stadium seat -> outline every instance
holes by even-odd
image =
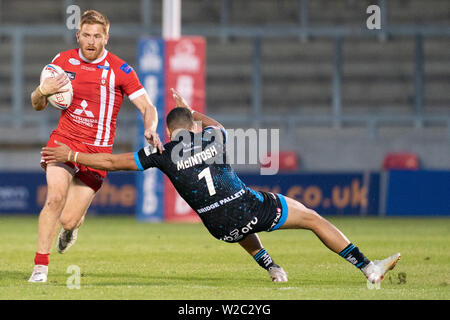
[[[417,155],[412,153],[390,153],[385,156],[383,163],[383,169],[388,170],[392,169],[415,170],[419,170],[419,160]]]
[[[293,172],[298,171],[299,167],[299,158],[297,154],[293,151],[281,151],[277,154],[274,154],[274,156],[278,155],[279,159],[279,171],[282,172]],[[266,168],[270,167],[270,163],[269,159],[273,156],[269,152],[267,158],[265,158],[262,164],[262,167]]]

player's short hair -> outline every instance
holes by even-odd
[[[191,112],[189,109],[181,107],[176,107],[170,111],[166,118],[166,123],[168,128],[172,131],[179,128],[189,129],[193,127],[194,125],[194,120]]]
[[[82,14],[79,25],[79,29],[81,29],[84,24],[98,24],[102,25],[106,34],[110,33],[109,32],[110,23],[107,17],[103,14],[95,10],[87,10]]]

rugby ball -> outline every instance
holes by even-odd
[[[68,108],[71,105],[73,97],[73,90],[72,85],[70,80],[66,85],[61,88],[64,89],[69,89],[68,91],[54,94],[47,97],[48,102],[53,106],[59,109],[64,110]],[[57,65],[53,64],[47,64],[43,69],[41,73],[40,80],[41,85],[45,79],[49,77],[54,78],[60,74],[66,72],[62,68]]]

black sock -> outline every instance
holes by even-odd
[[[253,257],[256,262],[263,268],[267,270],[269,268],[275,265],[275,264],[273,261],[273,260],[264,248],[263,248]]]
[[[351,243],[339,253],[339,255],[354,265],[358,268],[361,269],[368,265],[370,262],[360,251],[356,246]]]

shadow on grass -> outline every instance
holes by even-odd
[[[165,287],[176,286],[180,287],[187,286],[210,287],[234,287],[238,284],[239,287],[255,288],[260,287],[287,285],[291,286],[308,287],[314,286],[325,287],[336,284],[333,280],[328,281],[324,279],[317,280],[307,279],[290,279],[287,284],[273,284],[264,273],[259,273],[252,276],[235,273],[232,278],[226,278],[222,275],[213,276],[209,275],[202,276],[186,273],[180,274],[148,275],[126,272],[105,273],[95,272],[88,272],[81,275],[81,286],[88,287],[128,286],[133,287]],[[0,270],[0,286],[23,285],[31,284],[27,282],[31,273],[18,271],[8,271]],[[68,279],[71,275],[66,273],[57,272],[49,274],[48,282],[44,285],[50,286],[65,287]],[[352,286],[361,285],[361,283],[353,281]]]
[[[153,286],[157,287],[164,286],[186,286],[194,284],[201,286],[222,286],[228,282],[221,276],[214,277],[208,276],[203,277],[199,276],[193,276],[188,274],[178,275],[160,275],[162,276],[150,275],[146,276],[141,274],[125,273],[106,274],[104,273],[89,273],[81,278],[81,282],[93,286]],[[245,282],[254,283],[254,280],[247,279]],[[239,279],[239,284],[243,284],[242,279]]]
[[[9,270],[5,271],[6,270],[0,270],[0,278],[1,282],[0,283],[4,281],[2,280],[6,280],[9,282],[13,282],[17,281],[19,282],[24,281],[28,281],[29,278],[31,274],[31,272],[28,273],[19,271],[13,271]]]

